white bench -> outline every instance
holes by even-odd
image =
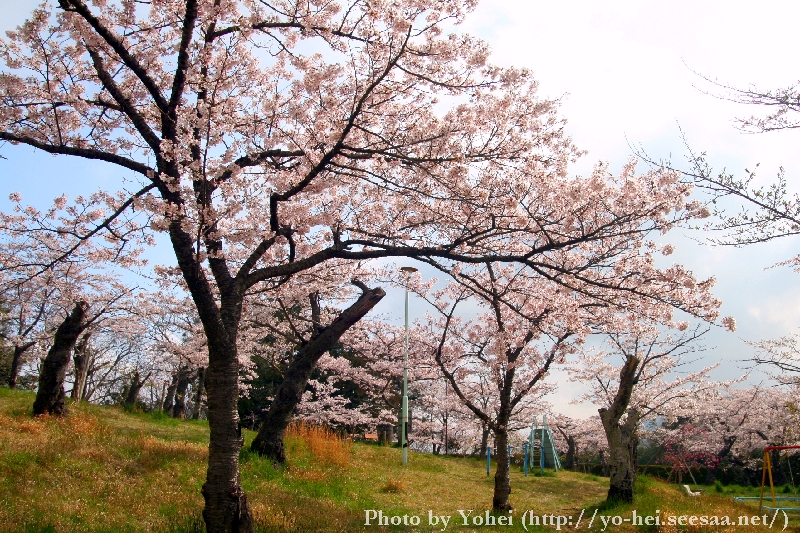
[[[688,495],[691,496],[698,496],[702,495],[702,491],[698,491],[696,492],[692,491],[689,485],[684,484],[683,487]]]

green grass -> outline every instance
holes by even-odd
[[[523,513],[578,516],[584,508],[583,531],[591,514],[598,508],[598,519],[592,530],[600,531],[600,516],[630,516],[634,509],[640,516],[673,514],[737,516],[754,512],[752,508],[733,503],[727,487],[719,494],[712,485],[701,498],[688,498],[675,486],[648,478],[640,478],[635,505],[601,506],[607,489],[607,478],[571,472],[526,477],[517,469],[512,470],[513,527],[462,527],[459,509],[483,515],[491,505],[493,478],[486,478],[484,461],[411,453],[408,468],[401,467],[397,448],[335,442],[299,433],[287,440],[288,466],[278,468],[244,448],[241,453],[241,476],[259,532],[440,531],[442,526],[428,527],[428,513],[452,516],[446,531],[523,531],[519,520]],[[191,533],[204,531],[200,490],[205,476],[208,430],[206,422],[176,420],[153,413],[126,412],[121,408],[71,404],[71,415],[65,419],[30,417],[33,394],[0,388],[0,533]],[[367,510],[381,510],[385,516],[420,516],[420,526],[364,525]],[[647,531],[656,529],[623,525],[606,531]],[[757,531],[765,528],[716,528],[712,531]],[[555,526],[528,527],[529,531],[556,531]],[[789,528],[798,531],[796,518]],[[245,433],[248,444],[254,433]]]

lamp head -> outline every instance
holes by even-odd
[[[401,269],[400,270],[405,272],[409,274],[418,271],[418,269],[413,267],[405,266],[406,267],[401,267]]]

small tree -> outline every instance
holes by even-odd
[[[583,366],[573,368],[574,377],[587,383],[591,388],[584,398],[602,406],[598,410],[608,444],[608,459],[610,470],[610,486],[606,500],[632,502],[637,477],[639,428],[642,421],[658,415],[671,415],[681,399],[688,398],[698,402],[702,392],[713,389],[717,384],[708,383],[708,374],[714,366],[676,378],[670,375],[686,355],[699,349],[693,343],[707,331],[699,328],[674,338],[668,335],[662,337],[655,331],[643,331],[626,334],[610,334],[609,339],[614,355],[622,357],[622,366],[617,366],[608,362],[606,353],[600,352],[583,358]]]

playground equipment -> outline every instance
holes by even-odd
[[[542,417],[542,425],[539,427],[537,417],[534,418],[528,442],[525,448],[525,459],[524,464],[525,476],[528,476],[528,465],[539,465],[543,473],[546,468],[552,468],[558,471],[561,466],[557,451],[556,450],[552,431],[547,425],[547,418],[545,414]]]
[[[769,446],[765,448],[762,475],[762,482],[759,500],[759,513],[763,509],[771,511],[800,511],[800,507],[787,507],[782,502],[800,501],[800,497],[776,497],[773,480],[772,463],[770,452],[774,450],[778,451],[792,449],[800,449],[800,446]],[[768,476],[771,492],[772,502],[772,506],[764,505],[763,500],[766,480]],[[788,462],[791,480],[795,489],[793,474],[791,470],[791,461]]]

